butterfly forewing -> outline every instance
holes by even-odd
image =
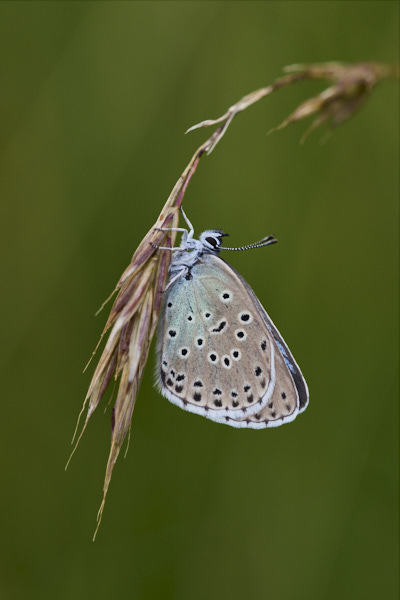
[[[276,387],[275,362],[277,353],[273,336],[256,302],[234,270],[218,256],[206,253],[191,269],[189,273],[177,279],[165,292],[158,336],[159,369],[158,378],[162,393],[172,402],[188,410],[218,421],[234,425],[233,421],[259,414],[270,400]]]

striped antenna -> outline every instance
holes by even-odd
[[[277,242],[278,240],[274,238],[274,235],[270,235],[257,242],[247,245],[240,247],[235,247],[231,248],[223,246],[222,245],[221,250],[241,251],[266,246]]]

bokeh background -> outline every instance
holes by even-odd
[[[70,451],[70,440],[92,371],[81,373],[98,339],[107,314],[93,315],[115,284],[191,156],[211,130],[183,134],[193,123],[218,116],[243,95],[272,82],[287,64],[328,61],[398,61],[398,2],[7,2],[0,3],[0,162],[2,301],[2,448],[0,596],[5,599],[203,599],[270,598],[276,600],[397,598],[398,244],[398,83],[382,82],[360,112],[322,145],[322,131],[314,132],[302,146],[299,141],[309,123],[304,122],[266,137],[266,132],[279,123],[301,102],[324,88],[322,83],[310,82],[284,89],[240,114],[212,155],[203,159],[185,198],[185,208],[198,232],[213,226],[229,231],[231,245],[243,245],[274,232],[279,245],[226,257],[250,283],[289,344],[311,388],[309,409],[291,425],[266,431],[234,430],[177,409],[154,390],[152,353],[135,408],[129,452],[117,462],[98,539],[92,542],[110,439],[110,412],[97,411],[66,474],[63,469]]]

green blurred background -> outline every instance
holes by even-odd
[[[66,474],[64,468],[74,427],[92,372],[81,372],[98,339],[107,314],[93,315],[115,284],[191,156],[211,130],[198,130],[184,137],[185,130],[200,120],[217,117],[243,95],[272,82],[287,64],[326,61],[398,61],[398,2],[7,2],[0,3],[1,93],[0,171],[2,267],[2,384],[3,388],[0,595],[3,599],[154,599],[397,599],[398,227],[398,83],[382,82],[360,112],[321,146],[322,131],[314,132],[302,147],[299,141],[309,121],[267,136],[299,103],[324,88],[321,83],[304,83],[283,90],[239,115],[212,156],[203,158],[185,199],[185,208],[198,233],[211,226],[229,231],[231,245],[246,244],[273,232],[280,240],[277,246],[226,257],[251,284],[288,343],[305,374],[310,390],[310,408],[291,425],[266,431],[234,430],[177,409],[153,389],[153,351],[135,408],[129,453],[117,462],[99,535],[92,544],[110,438],[110,412],[97,411]]]

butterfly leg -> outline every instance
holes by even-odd
[[[193,237],[194,231],[193,225],[192,225],[184,211],[181,205],[180,209],[185,220],[189,228],[189,230],[188,237],[191,238]]]
[[[182,248],[180,247],[164,247],[155,245],[153,242],[149,242],[152,246],[154,248],[160,250],[176,251],[182,251]]]
[[[184,267],[169,281],[166,287],[163,291],[163,293],[165,293],[171,285],[183,275],[187,272],[187,268],[185,267]]]
[[[172,231],[183,232],[187,232],[187,229],[183,228],[167,228],[157,227],[159,228],[154,228],[155,231]]]
[[[184,228],[154,228],[154,231],[159,231],[170,232],[172,231],[183,232],[182,240],[186,240],[189,234],[188,230]],[[171,248],[172,247],[164,247],[155,245],[153,242],[149,242],[153,247],[157,249],[164,250],[176,251],[182,249],[179,247],[180,246]]]

